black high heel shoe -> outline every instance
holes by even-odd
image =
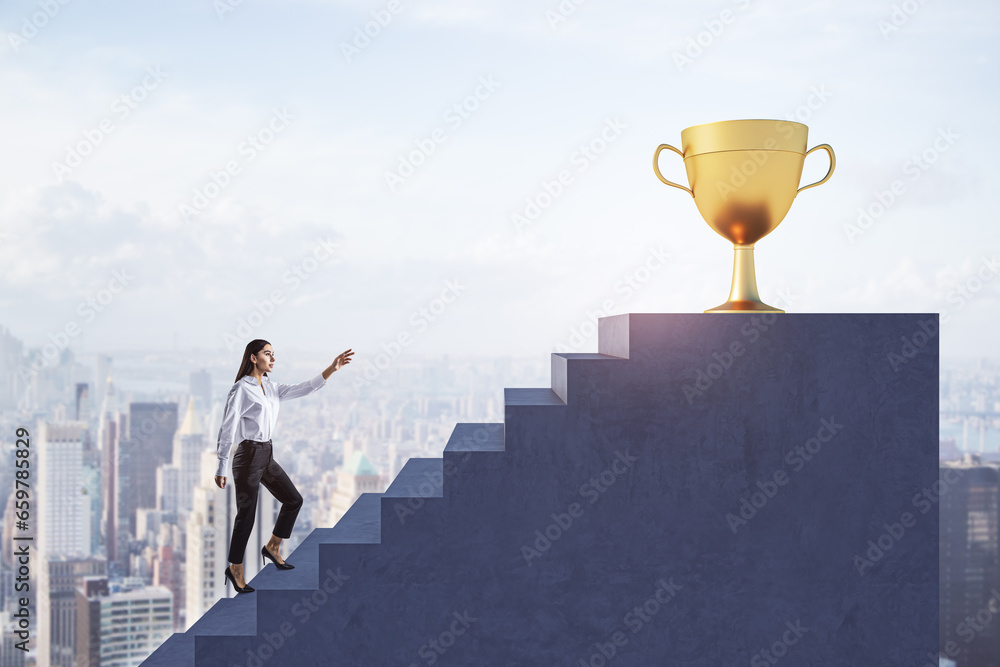
[[[263,546],[261,551],[262,559],[262,567],[267,564],[265,558],[270,559],[278,569],[285,570],[294,569],[294,566],[287,563],[279,563],[272,554],[268,551],[266,546]]]
[[[248,585],[241,587],[238,585],[228,565],[224,571],[225,579],[231,582],[235,590],[239,593],[248,593],[256,591],[254,588]]]

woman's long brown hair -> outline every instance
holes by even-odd
[[[265,345],[269,345],[268,341],[261,339],[255,339],[248,343],[245,349],[242,362],[237,376],[235,382],[238,382],[243,376],[251,374],[255,364],[251,360],[251,356],[259,354]],[[264,375],[268,375],[265,371]]]

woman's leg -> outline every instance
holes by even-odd
[[[283,469],[272,459],[265,468],[259,482],[282,504],[275,525],[271,539],[267,543],[268,550],[275,556],[278,562],[284,562],[278,552],[281,540],[290,537],[295,522],[303,501],[302,497]]]
[[[240,586],[244,585],[242,567],[246,545],[254,525],[260,483],[263,470],[263,457],[259,456],[259,447],[249,446],[241,444],[233,458],[233,475],[237,506],[237,513],[234,523],[228,558],[229,562],[233,564],[232,571]],[[258,459],[256,467],[254,459]]]

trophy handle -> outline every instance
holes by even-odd
[[[661,181],[666,184],[686,191],[694,197],[693,191],[689,187],[672,182],[663,177],[658,166],[658,161],[661,151],[666,148],[675,152],[683,158],[683,153],[673,146],[666,144],[659,145],[654,154],[653,163],[654,172]]]
[[[826,175],[820,180],[816,182],[798,189],[796,195],[806,189],[818,186],[826,182],[831,176],[834,171],[836,165],[836,161],[833,149],[829,144],[820,144],[809,150],[805,155],[807,156],[814,151],[822,149],[828,153],[830,160],[830,167]]]

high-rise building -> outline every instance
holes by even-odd
[[[76,383],[75,388],[75,411],[73,419],[77,421],[82,421],[89,424],[92,414],[92,401],[88,383]]]
[[[76,625],[76,608],[75,591],[85,577],[106,576],[107,564],[104,559],[88,558],[75,558],[63,556],[50,556],[43,565],[39,574],[38,597],[38,616],[37,667],[75,667]]]
[[[37,535],[37,521],[26,531],[17,530],[16,507],[16,498],[14,493],[10,493],[4,514],[2,540],[2,561],[0,565],[0,625],[2,629],[2,639],[0,645],[0,667],[23,667],[29,663],[29,655],[33,665],[35,656],[22,649],[28,648],[29,638],[33,638],[37,644],[37,628],[26,628],[14,623],[16,613],[22,614],[20,602],[25,593],[16,589],[20,563],[15,553],[19,545],[23,545],[27,542],[16,541],[20,537]],[[27,613],[29,622],[37,625],[38,609],[36,592],[28,597]],[[36,580],[32,585],[37,592],[37,570],[31,561],[29,565]],[[31,455],[32,467],[37,467],[37,455]]]
[[[173,598],[172,626],[174,630],[181,631],[185,629],[181,623],[181,615],[184,609],[186,593],[185,589],[184,564],[171,546],[159,546],[153,561],[153,585],[162,587],[171,591]]]
[[[211,374],[204,369],[200,369],[199,371],[195,371],[190,374],[190,392],[193,398],[197,403],[197,407],[202,411],[206,411],[210,409],[212,402]]]
[[[173,595],[168,589],[158,586],[141,587],[128,590],[117,590],[109,586],[106,578],[89,578],[76,590],[77,614],[77,637],[76,662],[79,667],[134,667],[147,657],[172,634]]]
[[[86,496],[83,478],[83,439],[87,424],[80,422],[54,423],[39,421],[38,454],[39,550],[43,556],[81,556],[89,554],[90,541],[90,520],[84,514],[84,506],[89,509],[90,499]]]
[[[414,425],[414,439],[418,447],[419,446],[423,446],[427,441],[429,437],[429,426],[426,420],[418,419]]]
[[[997,464],[984,462],[976,455],[966,454],[962,461],[941,462],[940,471],[940,542],[939,547],[940,623],[939,638],[940,646],[945,647],[948,642],[954,642],[963,650],[959,656],[954,656],[959,665],[995,665],[1000,654],[1000,628],[997,623],[969,623],[969,619],[982,618],[985,613],[994,618],[1000,610],[1000,547],[998,543],[998,507],[1000,503],[1000,468]]]
[[[109,437],[108,430],[109,426],[117,422],[119,409],[118,400],[110,368],[106,371],[106,375],[97,386],[104,392],[98,395],[99,405],[96,435],[95,441],[97,449],[102,450],[106,448]]]
[[[28,653],[18,648],[17,644],[25,641],[16,633],[16,629],[10,618],[4,617],[0,625],[0,629],[2,629],[2,644],[0,644],[0,667],[25,667]]]
[[[135,526],[135,511],[139,508],[156,508],[156,468],[171,461],[173,440],[177,427],[177,403],[130,403],[129,408],[128,437],[119,441],[117,454],[118,468],[118,497],[125,502],[130,527]],[[119,532],[124,517],[119,514]]]
[[[228,542],[230,529],[227,499],[231,491],[202,485],[195,488],[193,495],[193,506],[188,516],[186,531],[185,576],[185,626],[190,627],[217,601],[224,596],[225,588],[221,577],[223,569],[228,565]],[[209,472],[214,472],[215,453],[211,452]]]
[[[174,438],[172,464],[178,471],[177,498],[178,511],[185,512],[191,509],[192,505],[194,488],[206,481],[201,478],[201,455],[209,446],[201,420],[197,412],[195,398],[193,395],[188,403],[182,422]]]
[[[176,515],[164,512],[163,510],[157,509],[140,508],[136,512],[136,525],[134,531],[134,537],[138,541],[154,547],[160,546],[157,541],[157,537],[160,531],[165,518],[168,520],[176,520]]]
[[[102,491],[104,483],[101,473],[100,451],[90,450],[83,453],[83,466],[81,471],[84,521],[90,523],[86,531],[90,542],[85,544],[85,552],[94,556],[102,553],[101,521],[102,517]]]
[[[24,358],[23,343],[11,335],[8,326],[3,326],[0,330],[0,361],[7,372],[0,374],[0,410],[6,411],[21,408],[27,408],[24,398],[24,393],[27,383],[26,362]]]
[[[104,354],[97,354],[95,357],[95,372],[94,376],[95,380],[94,393],[94,397],[96,401],[103,401],[108,391],[107,383],[109,382],[111,375],[113,361],[111,356]]]
[[[123,431],[119,423],[125,419],[119,412],[117,396],[110,367],[111,361],[110,357],[98,354],[97,367],[97,386],[101,402],[97,424],[95,444],[98,450],[101,469],[100,477],[101,481],[100,496],[102,529],[105,552],[109,561],[117,562],[118,542],[118,508],[117,457],[118,439]]]
[[[118,457],[121,443],[121,435],[126,432],[127,415],[120,413],[116,419],[108,422],[108,444],[103,453],[106,473],[104,480],[104,506],[106,511],[105,542],[109,561],[120,563],[127,560],[128,548],[128,538],[130,527],[128,512],[127,495],[121,492],[125,475]],[[128,488],[126,483],[124,488]]]
[[[172,464],[166,464],[156,468],[156,508],[162,512],[177,513],[179,508],[179,489],[180,471],[178,467]],[[137,513],[146,508],[139,508]],[[140,538],[137,531],[135,537]]]
[[[3,516],[2,543],[0,546],[0,554],[2,554],[2,564],[9,567],[14,565],[14,557],[15,541],[14,541],[16,521],[16,508],[15,504],[16,500],[15,494],[11,493],[8,498]],[[3,591],[6,593],[10,591]]]
[[[75,591],[77,628],[76,637],[76,663],[78,667],[100,667],[101,663],[100,647],[101,641],[101,596],[109,596],[108,580],[106,576],[94,576],[83,579]]]

